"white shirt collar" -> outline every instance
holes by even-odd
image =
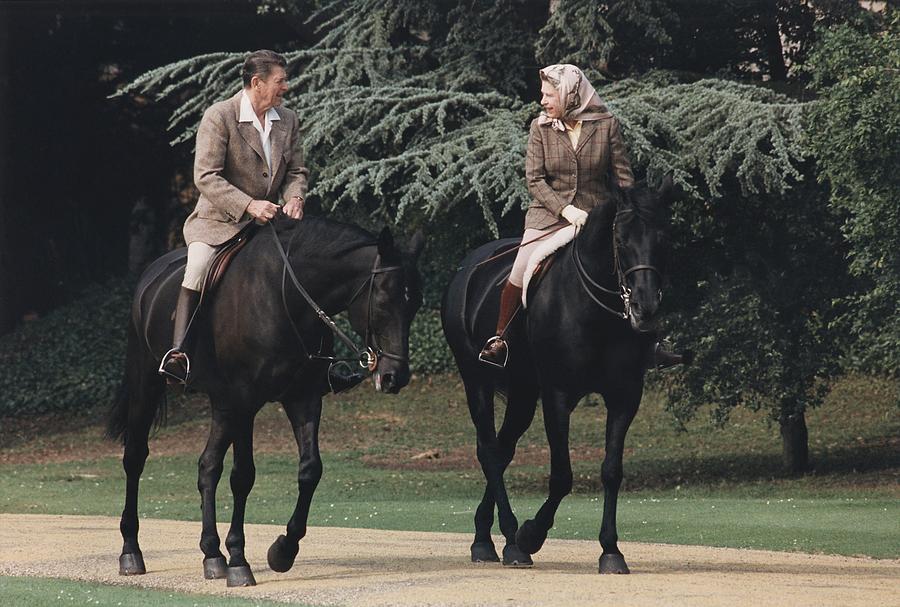
[[[249,98],[245,89],[244,91],[243,89],[241,98],[240,107],[239,122],[247,122],[256,123],[261,131],[264,130],[262,125],[260,125]],[[270,108],[265,115],[267,122],[271,122],[280,120],[280,117],[274,108]]]

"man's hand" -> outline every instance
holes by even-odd
[[[276,216],[279,210],[279,206],[265,200],[252,200],[246,209],[248,213],[260,223],[264,224]]]
[[[588,213],[570,204],[562,209],[561,214],[567,221],[578,229],[584,226],[588,217]]]
[[[294,219],[302,220],[304,213],[304,207],[305,201],[298,197],[293,197],[284,205],[283,210],[286,215]]]

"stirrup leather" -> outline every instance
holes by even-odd
[[[496,335],[488,339],[478,356],[478,360],[489,365],[504,369],[508,361],[509,353],[508,345],[502,337]],[[504,356],[502,362],[496,362],[483,357],[484,350],[485,350],[492,344],[499,341],[503,343],[506,347]]]
[[[158,374],[176,381],[181,384],[186,385],[190,377],[190,359],[188,355],[178,348],[173,347],[163,355],[158,371]],[[185,366],[185,374],[183,378],[172,373],[165,369],[166,363],[170,361],[170,356],[176,353],[180,354],[184,356]]]

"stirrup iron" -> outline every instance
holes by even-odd
[[[478,355],[478,360],[484,363],[501,369],[505,369],[509,355],[509,349],[508,344],[503,338],[498,335],[495,335],[487,340],[484,346]],[[483,351],[491,344],[498,341],[504,342],[506,345],[505,355],[502,362],[497,362],[483,358]]]
[[[173,347],[165,353],[161,360],[158,370],[158,374],[174,381],[178,383],[186,386],[190,376],[190,359],[187,354],[178,348]],[[169,357],[174,353],[178,353],[184,356],[185,366],[185,373],[184,378],[178,376],[165,369],[165,364],[169,361]]]

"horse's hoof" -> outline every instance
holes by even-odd
[[[143,558],[142,553],[138,552],[136,553],[121,554],[119,558],[119,575],[127,576],[132,575],[142,575],[146,573],[146,570]]]
[[[291,569],[299,550],[299,543],[290,544],[285,535],[280,535],[272,544],[268,550],[267,555],[268,566],[274,571],[281,573],[285,572]]]
[[[502,562],[504,566],[516,568],[531,568],[534,564],[532,559],[528,553],[524,552],[515,544],[507,544],[503,550],[503,560]]]
[[[203,563],[204,579],[223,579],[227,577],[227,564],[224,556],[205,558]]]
[[[599,560],[599,574],[629,574],[630,572],[623,555],[610,553],[611,554],[603,554]]]
[[[547,531],[541,531],[533,520],[528,520],[517,530],[516,537],[516,545],[523,551],[529,554],[534,554],[540,550],[547,536]]]
[[[227,567],[227,587],[237,587],[256,586],[256,581],[250,567],[246,565],[245,566]]]
[[[492,541],[488,540],[489,541],[476,541],[471,546],[471,559],[473,563],[492,562],[499,562],[500,560]]]

